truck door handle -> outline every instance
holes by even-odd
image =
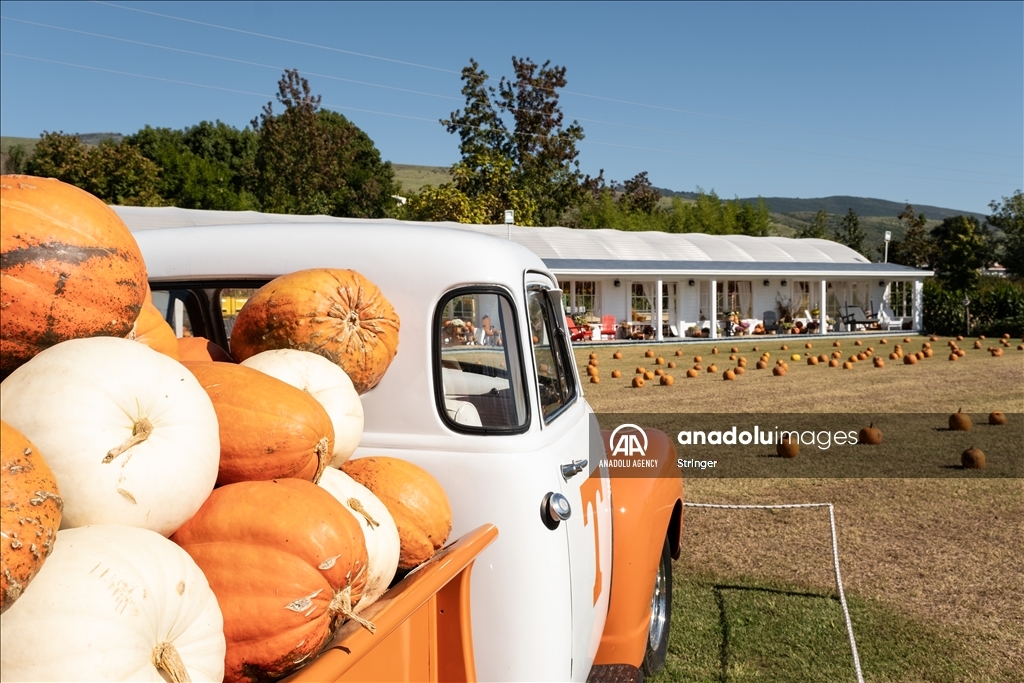
[[[561,465],[561,472],[564,479],[567,480],[580,473],[586,469],[588,464],[588,459],[579,459],[567,464]]]
[[[548,529],[553,531],[558,528],[561,522],[567,520],[571,515],[571,508],[568,500],[563,494],[555,492],[550,492],[543,497],[541,504],[541,517],[543,522]]]

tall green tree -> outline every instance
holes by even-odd
[[[735,231],[741,234],[753,236],[767,236],[771,234],[771,225],[770,210],[763,198],[758,197],[757,204],[752,204],[748,202],[740,202],[738,198],[732,200],[735,207]]]
[[[4,164],[5,168],[4,173],[19,174],[24,172],[27,159],[25,148],[20,144],[14,144],[9,146],[5,154]]]
[[[938,226],[932,229],[930,234],[935,243],[935,257],[933,266],[940,281],[949,289],[968,292],[974,288],[980,279],[980,269],[985,266],[989,251],[988,235],[976,218],[959,215],[947,218]]]
[[[916,268],[928,268],[935,260],[935,243],[930,237],[926,230],[927,220],[924,213],[916,213],[912,205],[908,203],[897,218],[905,227],[903,239],[892,241],[889,246],[889,262]],[[880,254],[884,253],[884,243],[880,248]]]
[[[824,210],[819,210],[810,223],[800,228],[797,234],[798,238],[830,239],[830,227],[828,215]]]
[[[1024,193],[1019,189],[1010,197],[1003,197],[1001,202],[993,201],[989,204],[992,213],[987,219],[986,223],[1002,231],[1003,238],[999,247],[998,256],[999,261],[1007,270],[1008,274],[1018,278],[1024,278]]]
[[[841,220],[838,229],[835,234],[835,241],[842,243],[860,254],[864,254],[864,243],[866,238],[866,234],[859,224],[859,217],[853,209],[849,208],[847,213]]]
[[[619,201],[624,209],[649,215],[653,214],[657,208],[661,195],[652,185],[645,170],[623,183],[623,191]]]
[[[155,206],[163,203],[159,193],[159,167],[152,161],[146,158],[136,146],[124,140],[120,142],[106,141],[97,147],[85,146],[75,135],[66,135],[61,132],[44,132],[31,157],[26,164],[26,172],[32,175],[56,178],[85,190],[107,203],[119,205]]]
[[[513,182],[537,208],[535,222],[546,225],[558,224],[569,210],[578,205],[584,198],[587,178],[579,171],[577,143],[584,138],[583,129],[576,120],[566,126],[559,100],[559,90],[567,84],[565,67],[554,66],[548,61],[540,66],[531,60],[512,57],[513,79],[502,77],[497,88],[486,85],[490,78],[474,59],[462,72],[465,106],[441,122],[450,133],[459,135],[462,171],[465,175],[460,187],[470,199],[484,193],[488,168],[503,157],[511,162]]]
[[[251,122],[258,138],[255,164],[257,197],[264,211],[280,213],[319,214],[358,217],[384,217],[394,208],[397,189],[391,164],[381,160],[379,152],[366,134],[339,113],[321,109],[321,96],[312,94],[308,81],[295,70],[287,70],[279,81],[277,99],[284,108],[283,113],[275,114],[272,101],[264,106],[261,115]]]

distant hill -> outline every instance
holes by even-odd
[[[861,217],[896,217],[904,210],[905,203],[879,199],[844,196],[833,196],[821,198],[804,199],[773,197],[762,197],[770,207],[771,211],[784,214],[810,213],[812,217],[818,210],[824,210],[830,214],[845,215],[850,207]],[[983,222],[985,215],[972,212],[912,203],[916,212],[925,214],[928,219],[940,220],[957,215],[973,216]],[[741,201],[757,202],[757,197],[741,199]]]

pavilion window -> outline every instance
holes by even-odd
[[[631,301],[632,317],[633,321],[652,321],[654,290],[652,283],[632,283],[631,287],[632,293]]]
[[[700,318],[701,320],[705,320],[709,319],[711,306],[710,291],[710,282],[707,280],[701,280],[699,283],[699,296]]]
[[[677,284],[674,282],[663,282],[662,287],[662,321],[664,322],[672,320],[677,309]]]
[[[812,307],[812,293],[810,281],[794,281],[794,297],[795,301],[794,309],[798,316],[803,316],[804,310],[809,311]]]
[[[913,313],[913,286],[912,282],[902,281],[895,281],[890,283],[890,295],[889,305],[895,316],[900,317],[910,317]]]
[[[597,283],[593,281],[574,281],[568,280],[560,283],[560,287],[562,291],[562,299],[565,312],[570,315],[589,315],[595,313]]]
[[[725,281],[717,283],[718,311],[720,319],[725,319],[731,311],[736,311],[741,319],[753,317],[752,281]]]

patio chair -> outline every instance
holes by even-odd
[[[844,325],[847,325],[849,331],[855,331],[857,326],[863,326],[865,329],[873,327],[878,327],[879,320],[875,316],[866,314],[862,308],[855,306],[846,305],[839,313],[841,319]]]
[[[777,316],[775,311],[765,311],[763,315],[763,326],[766,333],[773,331],[777,333],[780,328]]]
[[[902,329],[903,321],[902,317],[897,317],[889,307],[884,302],[880,305],[877,317],[878,321],[878,325],[880,329],[884,328],[889,331]]]
[[[571,317],[565,316],[566,323],[569,331],[571,341],[579,341],[587,338],[590,333],[589,326],[585,326],[581,328],[575,324]]]
[[[617,323],[615,315],[604,315],[601,319],[601,338],[604,339],[606,338],[617,339]]]

